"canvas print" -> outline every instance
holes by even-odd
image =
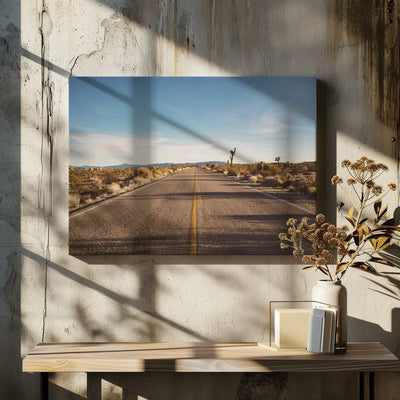
[[[284,254],[277,234],[287,230],[285,225],[288,218],[314,217],[316,207],[316,82],[315,78],[229,77],[72,77],[69,81],[70,164],[69,169],[69,252],[74,255],[110,254],[131,255],[278,255]]]

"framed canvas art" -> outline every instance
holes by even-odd
[[[69,171],[69,252],[73,255],[282,255],[278,233],[285,231],[287,218],[314,217],[316,205],[316,78],[230,77],[72,77],[69,81],[70,166]]]

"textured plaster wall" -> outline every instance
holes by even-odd
[[[325,182],[334,172],[341,159],[367,155],[389,164],[391,171],[387,181],[397,181],[397,131],[399,107],[397,1],[233,0],[172,1],[74,0],[0,0],[0,289],[0,397],[6,399],[30,399],[38,395],[38,377],[21,373],[21,357],[39,341],[257,341],[268,339],[267,306],[270,299],[308,299],[318,277],[293,265],[283,265],[281,260],[258,257],[225,258],[123,257],[74,258],[68,255],[67,239],[68,225],[68,76],[239,75],[314,76],[319,79],[319,114],[320,206],[334,219],[336,203],[342,200]],[[400,324],[399,287],[379,278],[372,282],[363,274],[350,272],[345,281],[349,294],[349,339],[380,341],[400,356]],[[104,375],[104,399],[119,398],[172,399],[234,399],[240,374],[170,376],[150,374],[145,376]],[[289,377],[287,399],[352,398],[357,389],[357,375],[296,374]],[[58,399],[85,399],[86,378],[84,374],[52,376],[51,394]],[[377,399],[395,399],[400,388],[399,376],[390,373],[377,376]],[[399,198],[397,193],[387,198],[393,212]]]

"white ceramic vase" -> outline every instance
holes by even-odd
[[[345,287],[341,283],[341,281],[337,281],[319,280],[312,290],[312,301],[331,305],[339,309],[339,314],[337,320],[337,324],[336,347],[340,349],[345,349],[347,342],[347,292]]]

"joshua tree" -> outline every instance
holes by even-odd
[[[231,155],[230,158],[230,166],[232,167],[233,162],[233,158],[236,152],[236,148],[235,146],[234,150],[230,150]]]

